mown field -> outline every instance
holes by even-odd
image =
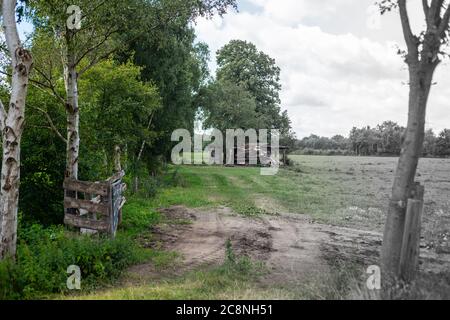
[[[329,204],[330,209],[326,215],[317,215],[317,212],[309,212],[314,216],[327,222],[340,224],[377,231],[383,231],[386,212],[397,162],[397,158],[364,157],[348,157],[290,156],[305,176],[313,176],[319,181],[325,182],[322,201]],[[426,189],[425,198],[425,208],[423,220],[423,237],[428,246],[441,250],[448,250],[450,233],[450,159],[420,159],[416,180],[424,184]],[[329,191],[336,192],[336,194],[330,194]]]

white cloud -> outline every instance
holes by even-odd
[[[396,53],[394,43],[402,40],[398,16],[394,13],[382,18],[376,28],[369,28],[367,22],[370,17],[368,9],[374,0],[247,0],[259,10],[228,14],[223,20],[216,18],[211,21],[205,20],[198,21],[196,28],[199,40],[208,43],[213,54],[221,47],[233,39],[240,39],[253,42],[258,48],[273,57],[282,70],[281,79],[283,88],[281,94],[283,108],[288,110],[294,129],[300,137],[314,133],[322,135],[347,134],[353,126],[375,125],[389,119],[405,125],[407,109],[407,71],[401,59]],[[445,111],[450,91],[449,81],[445,76],[449,66],[441,66],[436,78],[439,83],[433,91],[430,101],[429,124],[439,130],[448,126],[450,118]],[[416,25],[420,24],[420,8],[410,7],[412,18]],[[213,69],[216,63],[211,63]]]

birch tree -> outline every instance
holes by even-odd
[[[150,33],[156,28],[178,18],[188,16],[191,21],[199,16],[211,16],[216,12],[221,15],[225,13],[228,6],[235,6],[235,0],[164,0],[154,1],[132,0],[75,0],[68,2],[64,0],[49,0],[45,1],[29,0],[36,24],[41,30],[46,30],[59,46],[64,72],[64,83],[65,91],[62,95],[57,89],[56,78],[52,76],[53,68],[49,71],[40,68],[41,64],[37,63],[36,69],[38,77],[33,83],[46,90],[61,101],[65,108],[67,117],[67,132],[64,140],[67,146],[65,176],[69,178],[78,179],[78,164],[80,144],[79,124],[80,120],[78,86],[78,82],[84,73],[100,62],[105,60],[122,49],[126,49],[127,43],[138,40],[143,33]],[[80,16],[75,8],[80,8],[82,12]]]
[[[36,77],[33,77],[33,84],[45,90],[58,99],[65,108],[67,121],[65,139],[63,134],[57,132],[58,136],[66,142],[66,169],[65,176],[69,178],[78,179],[78,164],[80,144],[80,136],[79,132],[80,118],[78,85],[80,77],[93,66],[106,59],[113,53],[120,49],[118,38],[119,33],[127,29],[129,22],[126,17],[137,15],[138,8],[135,1],[126,2],[115,0],[80,0],[68,2],[56,0],[48,1],[30,1],[35,23],[41,36],[46,35],[56,44],[56,48],[48,49],[58,52],[63,71],[64,89],[62,94],[58,89],[58,76],[54,76],[57,71],[53,66],[58,63],[52,60],[39,60],[36,66]],[[55,57],[54,52],[49,57]],[[48,120],[48,114],[44,114]]]
[[[384,13],[393,9],[398,9],[400,17],[406,48],[404,56],[409,72],[409,102],[408,121],[400,156],[395,175],[384,234],[382,253],[382,264],[384,273],[388,276],[399,277],[399,268],[407,201],[415,190],[415,179],[419,158],[422,153],[425,131],[425,120],[427,104],[430,93],[434,73],[444,56],[443,50],[448,45],[449,33],[450,5],[444,0],[421,0],[426,23],[425,29],[419,34],[414,34],[411,27],[406,0],[382,0],[380,4],[381,12]]]
[[[10,256],[15,256],[16,251],[17,229],[17,221],[20,175],[20,153],[21,139],[24,126],[25,114],[25,106],[29,77],[30,72],[33,64],[33,60],[29,51],[22,46],[17,29],[15,12],[16,4],[16,0],[2,0],[2,7],[3,30],[11,63],[11,78],[10,89],[11,89],[10,100],[7,109],[0,100],[0,128],[2,135],[2,155],[0,213],[0,259]]]

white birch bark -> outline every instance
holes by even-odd
[[[2,0],[3,25],[4,31],[9,53],[11,57],[12,76],[11,83],[11,94],[8,109],[7,111],[0,102],[0,127],[2,134],[2,142],[3,150],[1,178],[0,217],[0,259],[10,256],[14,257],[16,252],[17,232],[17,221],[20,175],[20,145],[24,124],[26,96],[28,85],[28,79],[32,66],[32,57],[28,50],[23,48],[18,35],[15,17],[16,0]]]
[[[76,59],[74,51],[71,47],[73,44],[69,34],[67,41],[68,47],[65,60],[64,71],[66,94],[66,104],[67,126],[67,139],[66,162],[66,171],[65,175],[67,178],[78,179],[78,170],[79,148],[80,143],[79,126],[79,122],[78,89],[78,74],[76,70]]]

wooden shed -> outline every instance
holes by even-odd
[[[270,164],[277,161],[272,155],[272,150],[271,146],[266,144],[263,145],[261,144],[248,143],[242,148],[236,146],[234,150],[234,165],[238,165],[245,166],[255,165],[270,166]],[[281,166],[285,165],[287,162],[287,153],[289,148],[285,146],[279,146],[279,158],[278,165]],[[240,163],[238,157],[239,151],[245,153],[245,162]]]

